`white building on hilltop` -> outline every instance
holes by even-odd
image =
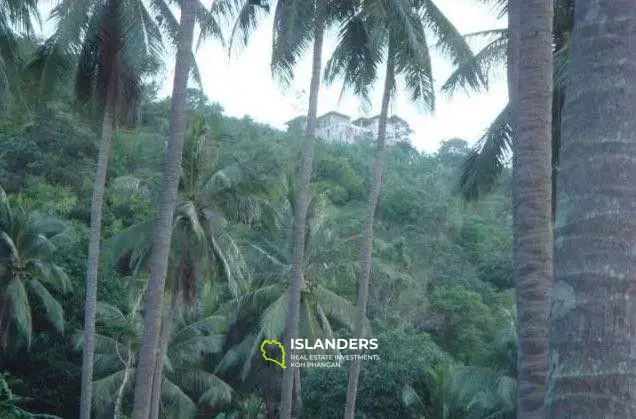
[[[374,140],[377,138],[379,126],[379,115],[369,118],[360,117],[352,122],[350,116],[333,111],[331,111],[319,117],[317,123],[316,136],[326,141],[350,143],[356,141],[365,136],[370,137]],[[410,135],[412,131],[406,121],[399,117],[394,115],[387,119],[387,144],[393,144],[401,141],[410,142]],[[304,130],[306,126],[306,116],[299,116],[287,122],[288,130],[295,126]]]

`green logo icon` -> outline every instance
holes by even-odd
[[[264,359],[276,363],[284,369],[286,368],[285,363],[285,350],[282,344],[275,340],[264,340],[261,345],[260,348]],[[280,362],[267,356],[266,352],[265,345],[277,345],[280,349],[282,354],[282,358]]]

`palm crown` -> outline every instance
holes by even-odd
[[[63,308],[49,290],[65,291],[69,285],[69,280],[62,268],[53,262],[53,254],[58,247],[70,238],[65,224],[56,218],[40,212],[27,213],[20,207],[11,207],[4,190],[0,187],[0,334],[2,346],[6,348],[9,343],[10,332],[14,326],[29,345],[32,337],[32,310],[30,298],[34,296],[40,300],[48,319],[56,329],[62,331],[64,327]]]
[[[388,60],[396,75],[401,77],[405,89],[411,100],[430,110],[434,110],[435,98],[430,52],[431,43],[427,35],[431,32],[438,41],[437,46],[455,64],[470,62],[472,51],[458,31],[431,0],[364,0],[357,8],[357,12],[348,19],[340,30],[339,43],[325,70],[325,81],[332,84],[336,79],[343,79],[343,94],[347,88],[362,99],[365,105],[369,105],[369,92],[378,78],[378,67],[383,61]],[[463,72],[463,83],[474,89],[484,82],[484,77],[478,65],[466,65]],[[396,88],[396,80],[389,80],[388,84],[393,94]]]

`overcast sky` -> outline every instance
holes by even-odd
[[[306,112],[306,92],[309,86],[311,66],[311,55],[309,51],[296,69],[294,85],[284,91],[272,78],[269,65],[271,50],[272,19],[270,17],[255,31],[247,47],[228,57],[227,51],[215,40],[204,41],[196,53],[205,92],[212,101],[219,102],[224,108],[227,115],[239,117],[247,115],[256,120],[284,130],[286,120]],[[465,139],[472,144],[485,129],[505,104],[508,98],[503,68],[500,75],[487,92],[479,94],[460,91],[450,99],[440,92],[437,96],[435,113],[431,115],[421,113],[399,90],[390,112],[406,119],[414,131],[412,142],[421,151],[434,152],[442,140],[458,137]],[[488,7],[477,5],[475,0],[437,0],[436,3],[462,34],[505,26],[505,19],[498,20],[495,15]],[[379,111],[382,81],[381,79],[372,96],[373,107],[369,113],[363,113],[358,98],[347,94],[339,103],[341,85],[337,83],[330,87],[322,86],[319,98],[319,114],[334,110],[354,117],[376,115]],[[433,70],[437,89],[451,72],[451,67],[438,55],[433,52]],[[162,94],[170,94],[174,63],[167,59]],[[337,38],[334,31],[326,37],[324,48],[325,63],[336,46]],[[52,24],[45,24],[44,33],[50,32]],[[43,10],[44,18],[48,17],[48,10]],[[166,56],[174,58],[174,53]]]

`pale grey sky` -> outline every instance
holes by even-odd
[[[299,92],[308,90],[311,67],[311,55],[310,50],[299,63],[292,86],[284,91],[272,78],[269,65],[271,50],[272,17],[269,17],[253,34],[248,46],[229,58],[227,51],[216,40],[207,40],[201,45],[196,54],[201,74],[204,91],[212,101],[219,102],[224,108],[227,115],[239,117],[248,115],[255,120],[284,130],[286,120],[306,112],[306,100],[299,100]],[[502,68],[500,76],[492,83],[488,92],[479,94],[459,92],[450,99],[440,92],[437,96],[435,113],[431,115],[423,114],[399,92],[391,110],[409,122],[414,131],[411,142],[421,151],[434,152],[442,140],[457,137],[464,138],[472,144],[500,111],[507,101],[505,73]],[[495,15],[488,7],[477,5],[475,0],[437,0],[436,4],[452,21],[462,34],[495,28],[505,27],[505,19],[498,20]],[[331,87],[322,86],[319,98],[319,114],[334,110],[356,117],[378,114],[382,82],[381,78],[372,96],[373,107],[369,113],[364,114],[360,108],[360,102],[355,96],[347,95],[339,102],[341,85],[337,83]],[[433,54],[433,65],[437,89],[451,72],[451,68],[439,55]],[[163,79],[162,94],[170,94],[175,59],[167,59]],[[326,37],[324,51],[325,63],[334,49],[337,41],[335,32]],[[42,14],[48,18],[48,10]],[[175,57],[170,52],[167,57]]]

